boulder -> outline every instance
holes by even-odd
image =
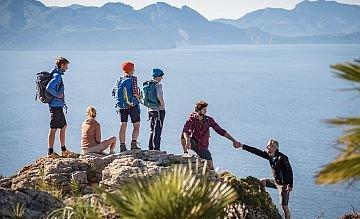
[[[19,215],[22,218],[27,218],[31,219],[34,218],[39,218],[48,214],[52,210],[59,208],[64,207],[64,205],[62,201],[55,198],[49,194],[45,192],[40,191],[33,189],[25,188],[21,188],[14,190],[0,187],[0,218],[14,218]]]

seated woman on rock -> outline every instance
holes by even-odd
[[[108,154],[115,154],[116,138],[117,137],[113,136],[103,141],[101,141],[101,132],[100,125],[96,120],[96,110],[93,106],[89,106],[87,109],[87,116],[85,120],[82,124],[82,129],[81,148],[82,154],[94,153],[103,154],[105,155],[104,151],[109,147],[110,147],[110,153]]]

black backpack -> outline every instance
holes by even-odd
[[[37,73],[36,76],[36,82],[35,80],[36,86],[36,95],[35,100],[40,99],[41,102],[44,103],[48,103],[52,100],[53,96],[45,89],[52,78],[53,74],[48,72],[42,71],[44,72]]]

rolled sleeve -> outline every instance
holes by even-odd
[[[210,127],[212,127],[215,132],[222,136],[225,136],[226,132],[226,130],[222,129],[212,118],[210,121]]]

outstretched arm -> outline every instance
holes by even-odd
[[[212,118],[210,122],[210,127],[212,127],[216,133],[220,134],[219,135],[223,136],[231,141],[232,141],[234,147],[238,147],[236,146],[241,144],[241,143],[237,141],[226,131],[219,126]]]
[[[242,149],[247,151],[251,153],[261,157],[268,160],[269,158],[270,160],[270,157],[267,152],[260,150],[254,147],[249,146],[245,144],[244,143],[241,147]]]
[[[228,133],[226,132],[224,136],[226,138],[230,140],[231,141],[232,141],[234,147],[237,147],[237,145],[241,145],[242,144],[235,139]]]

